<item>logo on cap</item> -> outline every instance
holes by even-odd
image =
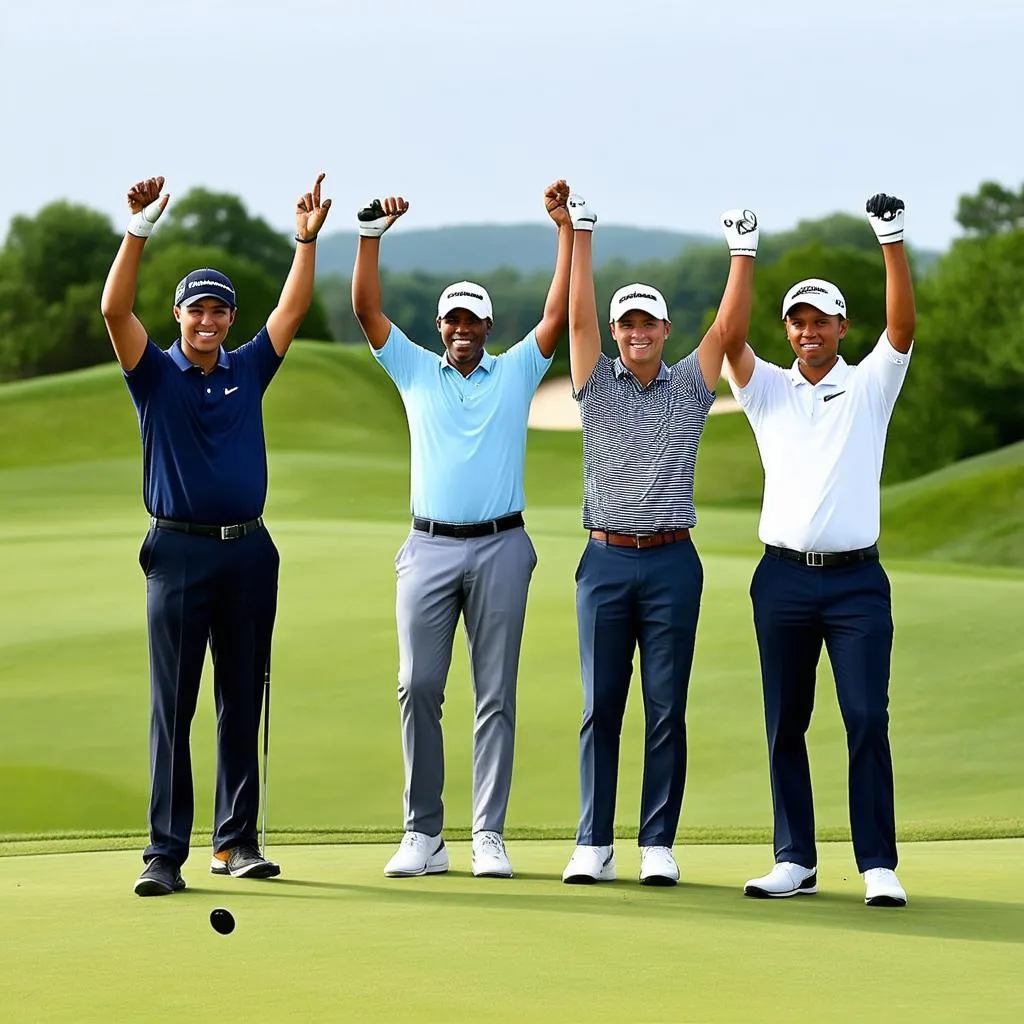
[[[659,301],[656,295],[644,292],[633,292],[622,296],[618,300],[619,304],[632,299],[647,299],[655,302]]]
[[[458,297],[467,297],[476,299],[480,301],[484,301],[484,295],[475,292],[465,291],[451,291],[446,294],[445,298],[450,299]]]
[[[795,298],[800,295],[811,293],[816,294],[827,294],[827,289],[816,285],[806,285],[792,293],[794,294],[790,297]]]

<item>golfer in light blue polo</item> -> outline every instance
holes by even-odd
[[[384,870],[387,876],[402,877],[447,872],[450,860],[442,836],[444,763],[441,711],[458,618],[464,616],[475,696],[472,871],[475,876],[512,877],[512,868],[502,839],[512,776],[518,666],[529,584],[537,558],[524,526],[524,466],[528,415],[532,397],[566,328],[573,231],[565,206],[569,188],[560,180],[545,191],[545,207],[557,227],[556,266],[540,323],[520,342],[498,356],[483,347],[494,322],[490,297],[482,286],[466,280],[447,287],[439,298],[436,323],[446,352],[441,356],[414,343],[382,313],[379,261],[380,237],[409,206],[401,196],[374,201],[358,213],[359,239],[352,283],[353,310],[374,354],[399,389],[406,410],[411,442],[412,529],[396,558],[399,655],[399,699],[405,771],[404,839]]]

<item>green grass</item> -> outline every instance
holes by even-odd
[[[466,847],[455,846],[450,877],[386,883],[380,869],[400,826],[402,771],[397,719],[393,557],[408,527],[408,440],[401,402],[365,350],[299,344],[265,400],[272,476],[268,518],[282,554],[281,606],[276,634],[269,812],[273,850],[285,862],[286,878],[268,885],[212,879],[205,871],[214,768],[214,718],[208,677],[192,732],[198,811],[189,893],[169,900],[137,900],[129,894],[146,825],[148,685],[143,579],[135,558],[145,529],[137,425],[116,367],[0,387],[0,1016],[4,1020],[133,1020],[148,1017],[173,993],[175,1018],[218,1020],[256,1006],[263,1019],[643,1019],[647,1020],[1016,1019],[1021,1015],[1019,858],[1024,834],[1020,614],[1024,601],[1020,445],[885,492],[883,534],[897,622],[891,708],[903,877],[913,901],[904,913],[865,909],[847,838],[845,742],[826,665],[810,739],[824,892],[816,898],[768,905],[738,897],[738,884],[768,866],[771,820],[757,661],[746,588],[759,553],[755,530],[762,475],[750,431],[740,415],[709,419],[698,465],[699,540],[706,580],[689,711],[690,763],[680,836],[684,887],[651,893],[630,882],[580,891],[559,884],[577,813],[577,741],[580,701],[572,578],[581,547],[579,435],[533,432],[528,445],[528,524],[541,558],[531,592],[521,671],[516,770],[508,823],[518,878],[510,883],[469,879]],[[464,840],[470,820],[471,699],[465,647],[458,641],[445,704],[447,835]],[[635,876],[643,721],[634,692],[624,729],[617,824],[623,878]],[[213,934],[205,917],[218,902],[232,907],[239,927],[229,939]]]
[[[279,851],[286,875],[268,883],[211,877],[202,849],[185,867],[190,890],[166,900],[138,900],[129,893],[140,863],[133,852],[0,859],[0,994],[5,1022],[175,1020],[218,1021],[248,1013],[262,1020],[583,1020],[706,1021],[1019,1020],[1024,1007],[1020,978],[1024,909],[1020,887],[1006,884],[1019,873],[1024,841],[916,844],[905,849],[902,868],[912,902],[902,911],[865,908],[861,880],[851,869],[848,847],[822,846],[817,897],[775,902],[744,900],[738,890],[744,879],[766,867],[763,847],[694,847],[683,852],[684,885],[668,891],[636,885],[637,850],[619,844],[620,882],[596,887],[565,887],[558,881],[570,844],[539,842],[512,845],[518,877],[511,881],[470,878],[466,845],[453,844],[450,875],[386,881],[380,870],[391,849],[376,846],[294,847]],[[207,915],[216,905],[230,908],[238,925],[229,937],[213,933]]]

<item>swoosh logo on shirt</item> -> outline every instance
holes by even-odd
[[[230,388],[224,387],[224,395],[227,396],[234,393],[238,390],[238,386]]]
[[[823,402],[827,402],[842,395],[846,393],[845,391],[840,391],[829,394],[823,397]]]

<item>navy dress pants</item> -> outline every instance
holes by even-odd
[[[143,855],[145,861],[162,854],[181,865],[188,855],[194,808],[189,732],[196,707],[207,646],[211,650],[217,721],[217,769],[213,847],[219,851],[257,840],[260,787],[258,742],[265,668],[268,664],[276,609],[279,555],[267,529],[260,529],[244,537],[227,541],[151,528],[142,545],[139,561],[146,575],[151,681],[150,753],[151,757],[150,843]]]
[[[646,721],[639,846],[672,846],[678,825],[685,781],[687,753],[685,711],[703,583],[703,569],[691,540],[645,549],[612,546],[591,538],[577,568],[577,608],[584,710],[580,739],[581,812],[577,844],[601,846],[613,844],[620,737],[635,652],[639,646],[641,683]]]
[[[889,581],[878,560],[833,568],[813,567],[765,554],[755,571],[750,589],[761,667],[774,815],[774,846],[776,862],[788,861],[810,868],[817,866],[811,782],[805,738],[813,710],[817,664],[824,643],[832,666],[840,708],[847,735],[849,763],[849,813],[857,870],[897,867],[892,761],[888,736],[888,690],[893,630]]]

